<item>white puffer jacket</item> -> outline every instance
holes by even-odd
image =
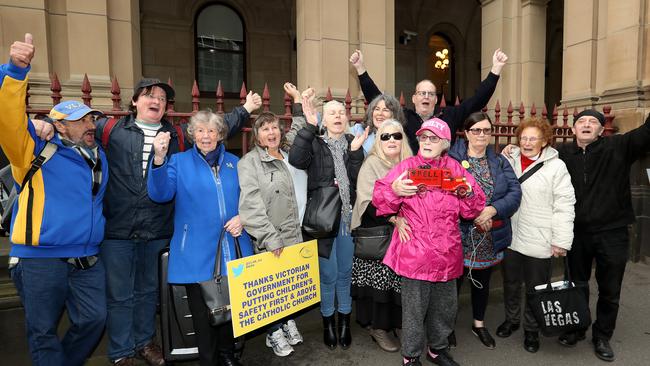
[[[551,258],[551,244],[570,251],[573,238],[574,207],[576,200],[570,176],[564,162],[559,159],[557,150],[551,147],[544,148],[539,159],[532,164],[523,173],[521,168],[520,149],[516,147],[511,150],[511,156],[508,160],[512,166],[518,178],[543,161],[544,165],[521,185],[522,191],[521,205],[512,218],[513,239],[510,249],[531,257],[540,258]]]

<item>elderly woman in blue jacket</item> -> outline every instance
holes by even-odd
[[[464,128],[468,143],[459,138],[450,150],[449,155],[460,162],[462,166],[470,172],[486,195],[486,205],[478,217],[471,221],[462,219],[460,225],[464,256],[465,273],[457,282],[459,292],[464,278],[469,277],[471,284],[471,297],[473,317],[472,331],[487,348],[495,348],[495,341],[484,324],[484,317],[488,301],[490,280],[492,268],[503,260],[505,248],[509,246],[512,240],[512,231],[510,218],[518,209],[522,194],[521,188],[513,169],[504,157],[496,153],[490,143],[493,127],[489,116],[481,111],[470,114],[464,123]],[[455,334],[450,335],[450,345],[456,345]]]
[[[234,346],[232,327],[230,323],[214,327],[210,326],[207,309],[198,283],[210,279],[213,274],[216,259],[222,261],[222,275],[226,275],[226,262],[236,258],[235,238],[238,237],[242,255],[247,256],[253,253],[252,245],[248,236],[243,230],[238,213],[238,204],[240,192],[237,169],[238,158],[227,152],[221,142],[227,134],[228,128],[221,117],[210,111],[200,111],[191,118],[187,133],[194,142],[194,147],[186,152],[175,154],[166,159],[170,138],[169,132],[158,133],[153,142],[155,156],[148,174],[148,195],[154,202],[165,202],[175,199],[174,233],[171,241],[168,274],[168,283],[185,284],[198,344],[200,365],[241,365],[233,356]],[[216,248],[222,229],[228,233],[223,236],[223,246],[221,258],[216,258]]]

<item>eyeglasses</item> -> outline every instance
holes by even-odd
[[[166,97],[160,96],[155,96],[151,94],[144,94],[142,95],[150,99],[156,99],[162,103],[166,103],[167,101]]]
[[[394,133],[383,133],[380,135],[380,139],[383,141],[389,141],[391,138],[392,137],[393,139],[398,141],[403,139],[403,134],[400,132],[396,132]]]
[[[436,96],[436,92],[432,91],[416,91],[415,94],[422,97],[427,97],[428,95],[431,99],[432,98]]]
[[[428,141],[434,143],[436,143],[440,141],[440,139],[438,136],[434,135],[426,135],[422,134],[418,136],[418,140],[421,142],[425,142]]]
[[[527,137],[523,136],[525,137],[520,137],[519,140],[521,142],[528,142],[535,143],[538,141],[542,140],[542,138],[540,137]]]
[[[480,135],[481,133],[481,132],[485,135],[491,135],[492,133],[492,128],[470,128],[469,131],[474,135]]]

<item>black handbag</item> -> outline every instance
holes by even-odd
[[[342,203],[338,187],[320,187],[313,191],[308,199],[302,225],[305,232],[310,236],[316,239],[336,237],[339,229]]]
[[[354,250],[354,256],[361,259],[372,260],[381,260],[383,259],[392,239],[393,229],[393,225],[380,225],[382,226],[368,227],[359,227],[354,229],[351,233],[355,247]]]
[[[529,291],[527,295],[527,304],[532,311],[539,325],[542,334],[546,336],[554,336],[569,332],[586,329],[591,323],[591,319],[587,297],[589,289],[587,282],[582,282],[574,283],[571,278],[568,264],[568,260],[565,256],[564,260],[565,272],[565,281],[557,282],[552,285],[550,281],[552,269],[552,264],[549,264],[549,279],[547,284],[541,289]]]
[[[222,229],[219,238],[215,260],[215,266],[212,279],[205,281],[199,283],[203,298],[209,312],[208,317],[212,326],[220,325],[231,321],[231,310],[227,276],[221,276],[221,257],[224,235],[226,230]],[[236,255],[237,259],[242,257],[241,249],[239,245],[238,237],[234,237]]]

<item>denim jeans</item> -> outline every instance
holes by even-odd
[[[337,302],[339,313],[347,314],[351,313],[351,306],[352,300],[350,292],[352,267],[354,248],[352,238],[345,224],[341,221],[339,232],[333,243],[332,250],[329,258],[319,257],[320,278],[321,292],[321,312],[322,316],[328,317],[334,314],[335,310],[335,299]]]
[[[109,340],[108,349],[108,358],[112,360],[133,355],[150,342],[154,338],[156,329],[156,311],[158,300],[158,267],[160,251],[169,244],[169,239],[146,241],[118,240],[107,240],[102,243],[100,254],[106,268],[107,308],[108,312],[107,323],[107,332]]]
[[[105,270],[101,259],[92,267],[82,271],[58,258],[21,258],[18,263],[11,271],[11,276],[21,298],[24,307],[26,332],[33,365],[39,366],[46,365],[68,365],[72,366],[83,365],[99,341],[103,332],[106,318]],[[71,325],[61,341],[57,335],[57,328],[64,308],[66,308]]]

